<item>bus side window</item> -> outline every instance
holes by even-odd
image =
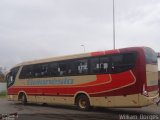
[[[110,61],[108,56],[104,56],[106,57],[100,57],[100,61],[99,68],[100,66],[99,70],[100,68],[100,73],[108,73],[109,71],[109,63]]]
[[[60,76],[68,75],[67,74],[67,66],[66,62],[63,62],[59,63],[58,71]]]
[[[122,72],[126,71],[130,69],[134,66],[135,62],[135,57],[136,59],[135,55],[137,54],[133,53],[123,53],[125,54],[113,55],[112,58],[112,64],[111,69],[112,67],[112,73],[115,73]]]
[[[41,76],[46,77],[48,76],[48,64],[42,64],[41,67]]]
[[[76,62],[74,61],[69,61],[68,64],[68,69],[67,74],[70,75],[75,75],[76,73]]]
[[[100,69],[99,61],[99,57],[95,57],[97,58],[91,58],[90,61],[90,72],[91,74],[98,73],[99,73],[99,67]]]
[[[26,73],[26,77],[29,78],[33,78],[34,74],[33,67],[33,65],[29,65]]]
[[[115,55],[113,56],[112,57],[112,66],[111,66],[113,74],[114,73],[121,72],[122,70],[122,65],[121,67],[123,60],[123,56],[121,55]]]
[[[76,74],[87,74],[88,72],[88,60],[86,59],[82,59],[84,60],[80,60],[76,61],[76,65],[77,71],[78,73]]]
[[[54,77],[54,76],[58,76],[58,63],[54,62],[50,63],[49,64],[49,69],[48,71],[49,73],[48,72],[49,76]]]
[[[37,65],[34,65],[33,70],[34,68],[33,72],[34,70],[34,77],[36,78],[41,77],[41,67],[38,63]],[[30,72],[30,74],[31,74],[31,73]]]
[[[21,79],[25,79],[30,78],[34,76],[33,73],[33,67],[32,66],[34,65],[27,65],[23,66],[23,67],[20,73],[19,78]]]

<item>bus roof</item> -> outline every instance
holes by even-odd
[[[87,57],[91,54],[89,53],[84,53],[80,54],[75,54],[71,55],[59,56],[53,57],[42,59],[35,60],[22,62],[22,63],[17,64],[15,67],[18,66],[32,64],[36,64],[44,62],[57,61],[69,59],[73,59],[78,58]]]
[[[95,56],[104,55],[118,53],[120,53],[121,49],[122,51],[127,50],[136,50],[134,51],[142,49],[145,47],[129,47],[127,48],[123,48],[119,49],[111,50],[102,51],[92,52],[77,54],[67,55],[63,56],[53,57],[43,59],[28,61],[23,62],[16,65],[14,67],[25,65],[34,64],[42,63],[46,62],[57,61],[61,61],[69,59],[72,59],[81,58]]]

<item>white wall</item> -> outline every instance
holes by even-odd
[[[0,92],[6,90],[6,83],[0,83]]]

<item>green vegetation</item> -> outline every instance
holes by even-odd
[[[5,76],[2,74],[0,74],[0,82],[5,82]]]
[[[7,96],[7,92],[6,91],[2,91],[1,93],[0,91],[0,98],[5,97]]]

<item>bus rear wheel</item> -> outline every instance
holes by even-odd
[[[25,94],[23,94],[21,99],[21,103],[24,105],[28,104],[27,103],[27,99]]]
[[[78,97],[76,101],[76,104],[80,111],[81,110],[85,111],[89,110],[90,106],[90,102],[87,96],[85,95],[82,95],[78,96]]]

